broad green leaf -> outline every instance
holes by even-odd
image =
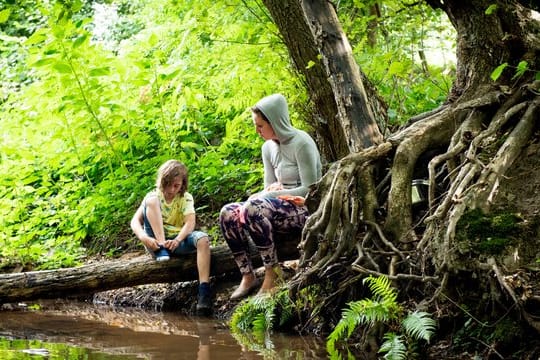
[[[84,34],[78,37],[77,37],[73,43],[73,48],[77,48],[78,47],[84,43],[88,37],[88,34]]]
[[[503,71],[508,65],[508,63],[504,63],[500,65],[491,73],[491,75],[490,76],[493,81],[496,81],[501,75]]]
[[[513,77],[512,79],[515,79],[521,77],[528,69],[528,62],[526,61],[520,61],[517,67],[516,73]]]
[[[53,67],[54,69],[61,73],[70,73],[72,72],[72,68],[71,67],[68,63],[62,62],[58,62],[53,65]]]
[[[159,40],[158,36],[154,33],[152,33],[148,40],[149,45],[154,46],[159,42]]]
[[[39,67],[56,63],[58,59],[50,57],[45,57],[47,58],[42,58],[38,60],[31,64],[31,66],[35,67]]]
[[[26,185],[31,184],[42,178],[37,175],[33,174],[35,175],[31,175],[23,179],[23,183]]]
[[[173,71],[167,74],[165,74],[164,78],[163,76],[163,80],[171,80],[173,79],[179,74],[181,70],[179,69],[177,69]]]
[[[490,15],[494,13],[497,9],[497,4],[492,4],[485,10],[485,14],[488,15]]]
[[[9,18],[11,12],[10,9],[7,9],[0,11],[0,24],[6,23]]]
[[[30,46],[38,44],[43,42],[47,37],[46,30],[44,29],[39,29],[33,33],[24,43],[25,45]]]
[[[95,68],[90,70],[89,72],[89,76],[95,77],[102,76],[110,75],[111,72],[109,67],[102,67],[98,68]]]
[[[389,68],[388,71],[388,75],[399,75],[403,74],[405,69],[405,65],[401,62],[397,61],[391,63]]]
[[[72,11],[75,13],[79,11],[82,8],[83,4],[81,0],[75,0],[71,2],[72,7]]]

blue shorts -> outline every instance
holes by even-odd
[[[190,254],[196,252],[197,248],[196,249],[197,243],[201,238],[209,236],[204,232],[196,230],[188,235],[179,245],[179,246],[171,253],[175,255]],[[147,235],[155,239],[155,236],[148,219],[146,215],[146,208],[145,207],[143,213],[144,229]],[[146,249],[153,255],[153,251]],[[166,240],[172,240],[171,238]]]
[[[197,249],[196,248],[197,242],[202,238],[208,236],[207,234],[201,231],[195,230],[186,237],[172,253],[173,254],[177,255],[194,253]]]

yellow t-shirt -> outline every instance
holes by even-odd
[[[157,195],[160,202],[160,207],[163,221],[165,236],[168,239],[176,237],[185,223],[184,219],[185,215],[191,214],[195,214],[194,201],[192,195],[186,191],[183,196],[176,196],[170,204],[167,204],[161,191],[153,191],[151,195]]]

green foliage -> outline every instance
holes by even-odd
[[[402,322],[402,326],[404,331],[408,337],[415,339],[421,339],[429,342],[430,338],[434,333],[436,329],[436,322],[432,319],[430,314],[425,312],[417,311],[408,314],[406,318]]]
[[[508,63],[504,63],[495,68],[495,69],[491,74],[490,76],[493,81],[496,81],[501,75],[504,70],[508,65]]]
[[[364,279],[372,293],[373,298],[350,302],[347,309],[343,310],[342,317],[327,339],[327,351],[334,358],[341,358],[340,352],[336,347],[336,343],[350,339],[357,327],[363,326],[365,335],[375,325],[386,324],[393,328],[395,323],[401,323],[404,334],[400,335],[390,332],[384,334],[384,341],[379,351],[385,354],[384,359],[405,359],[411,354],[411,350],[406,345],[421,340],[429,341],[436,328],[436,324],[429,313],[415,311],[402,318],[402,308],[397,302],[397,291],[391,287],[389,279],[385,277],[374,277],[370,276]]]
[[[385,334],[383,338],[384,342],[380,348],[378,352],[385,353],[384,359],[398,360],[399,359],[407,359],[407,348],[405,344],[405,340],[403,335],[398,335],[394,333],[390,332]]]
[[[414,115],[438,107],[445,99],[448,94],[455,71],[455,65],[453,60],[455,31],[445,15],[440,11],[436,11],[423,2],[418,2],[412,7],[401,2],[389,1],[378,3],[379,15],[373,12],[374,1],[355,1],[340,1],[338,14],[351,43],[356,58],[362,70],[374,85],[388,106],[388,114],[390,125],[401,124]]]
[[[496,255],[502,253],[508,246],[512,245],[519,236],[521,229],[520,224],[522,221],[521,215],[508,212],[495,212],[491,214],[485,214],[479,209],[474,209],[465,213],[459,221],[456,233],[456,237],[460,242],[465,250],[469,249],[477,253],[482,254]]]
[[[36,340],[20,339],[4,338],[0,337],[0,358],[4,360],[39,359],[63,359],[67,360],[88,359],[109,359],[118,358],[113,354],[107,354],[102,350],[95,350],[87,348],[74,346],[64,343],[55,343],[46,341]],[[130,357],[123,355],[118,357],[122,359],[137,358],[136,356]]]
[[[0,67],[2,70],[0,73],[0,104],[6,101],[10,93],[18,91],[22,86],[31,82],[33,78],[26,64],[26,59],[27,53],[23,44],[24,40],[44,24],[46,20],[40,10],[41,6],[36,6],[36,1],[12,1],[0,0]]]
[[[540,79],[540,71],[530,68],[528,61],[522,60],[516,66],[512,66],[507,63],[503,63],[495,68],[490,75],[490,76],[493,81],[497,81],[502,75],[505,69],[509,68],[514,71],[514,75],[512,76],[512,80],[519,79],[527,73],[534,73],[536,80]]]
[[[275,326],[281,326],[288,321],[292,317],[294,307],[287,290],[282,290],[272,295],[254,296],[247,299],[237,306],[231,318],[229,326],[233,332],[252,332],[259,335],[259,338],[264,338],[263,334],[270,332]]]
[[[260,141],[252,126],[248,108],[261,97],[271,92],[295,93],[288,98],[301,99],[296,83],[287,70],[285,50],[278,42],[271,23],[251,1],[232,6],[208,1],[169,2],[166,7],[157,2],[119,1],[116,5],[118,18],[110,24],[98,23],[87,3],[73,2],[67,6],[41,7],[36,27],[19,33],[8,49],[27,61],[33,79],[14,91],[6,91],[0,118],[4,138],[0,146],[0,226],[4,230],[0,236],[0,267],[22,264],[30,268],[48,268],[75,265],[89,253],[100,252],[111,254],[129,246],[140,246],[131,235],[128,224],[133,213],[146,192],[152,189],[158,166],[168,158],[177,158],[186,163],[190,171],[190,192],[194,195],[198,209],[215,214],[224,203],[243,198],[261,187]],[[12,11],[1,29],[12,29],[17,19]],[[107,29],[105,38],[96,36],[99,27]]]
[[[485,9],[485,13],[486,15],[490,15],[492,14],[497,10],[498,6],[497,4],[490,4],[486,10]]]
[[[336,353],[336,342],[341,341],[350,337],[358,326],[362,326],[371,327],[378,323],[388,322],[396,319],[401,309],[397,302],[397,292],[392,288],[389,280],[385,277],[380,277],[376,278],[370,276],[363,281],[367,284],[373,294],[373,298],[350,302],[347,309],[343,310],[342,317],[334,329],[328,337],[327,344],[327,349],[330,354]]]

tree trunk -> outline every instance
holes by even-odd
[[[157,262],[148,255],[144,255],[130,260],[115,260],[96,263],[78,267],[53,270],[6,274],[0,274],[0,304],[5,303],[36,299],[78,297],[88,297],[94,293],[124,287],[153,283],[192,281],[198,279],[195,255],[188,255],[180,257],[172,257],[169,261]],[[226,245],[221,245],[211,249],[211,276],[220,275],[238,271],[230,251]],[[278,241],[278,256],[281,261],[298,259],[298,239],[284,238]],[[261,266],[262,262],[258,252],[253,245],[251,251],[251,256],[254,266]]]
[[[356,152],[382,142],[382,136],[377,124],[371,107],[369,103],[359,67],[355,60],[348,40],[342,29],[332,4],[328,1],[304,0],[301,4],[313,37],[319,50],[325,70],[331,84],[338,110],[339,117],[348,147],[350,152]]]
[[[308,13],[304,11],[319,2],[291,0],[263,0],[279,29],[285,44],[288,48],[294,66],[305,80],[307,89],[315,107],[315,116],[307,121],[316,129],[321,150],[328,161],[332,162],[360,149],[380,142],[382,138],[375,120],[384,123],[386,115],[386,109],[373,87],[350,75],[350,70],[367,82],[366,78],[357,69],[345,35],[341,29],[334,10],[328,1],[321,2],[323,7]],[[343,52],[336,54],[327,52],[332,49],[325,46],[326,34],[333,41],[342,45]],[[327,69],[335,63],[341,68]],[[330,79],[334,74],[343,76]],[[316,36],[313,31],[319,32]]]

